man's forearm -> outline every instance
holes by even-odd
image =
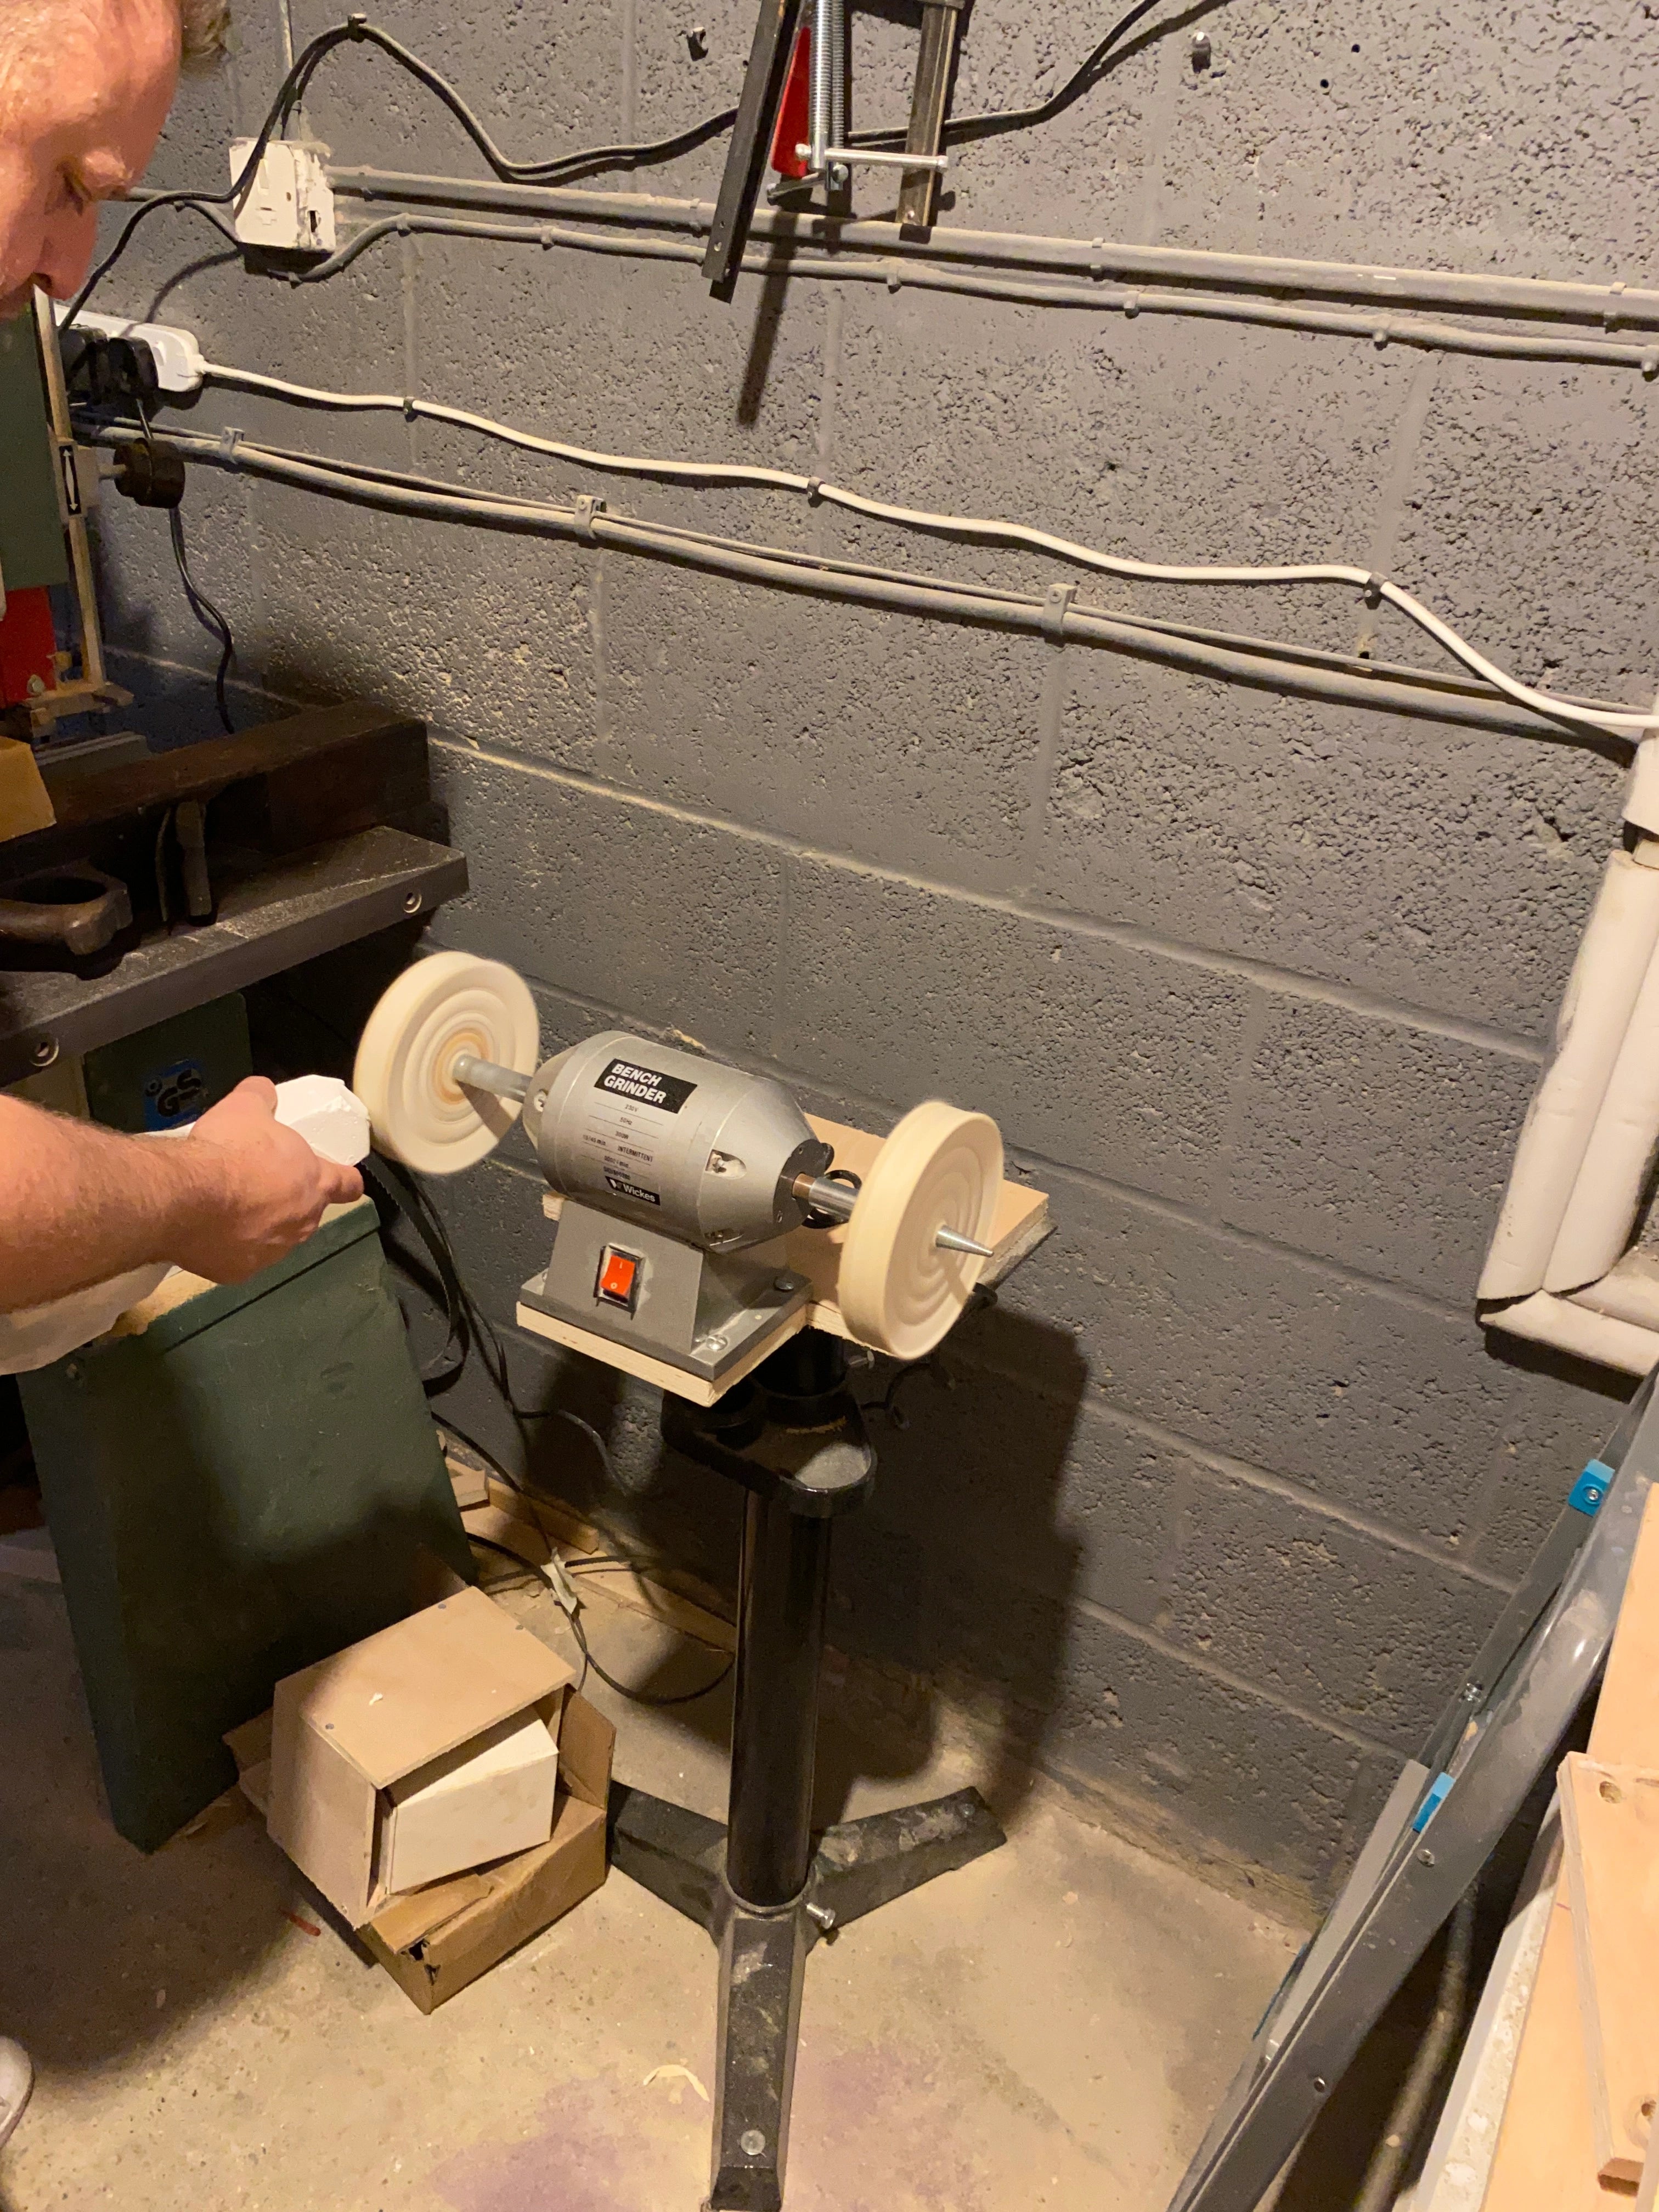
[[[149,1263],[170,1260],[190,1243],[204,1207],[211,1204],[212,1157],[193,1157],[191,1144],[126,1136],[0,1097],[0,1312],[16,1311]]]

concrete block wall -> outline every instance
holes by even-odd
[[[1471,1297],[1514,1139],[1618,811],[1619,767],[1590,750],[1334,707],[1170,672],[1116,654],[719,581],[622,554],[418,525],[198,470],[186,512],[196,567],[236,627],[247,717],[262,700],[376,693],[424,712],[474,890],[434,937],[512,960],[535,981],[554,1041],[614,1022],[692,1038],[872,1127],[934,1092],[995,1113],[1019,1170],[1053,1193],[1055,1236],[947,1349],[950,1388],[907,1382],[877,1502],[842,1546],[836,1642],[986,1700],[1010,1740],[1187,1842],[1325,1890],[1615,1411],[1609,1382],[1482,1339]],[[778,462],[921,504],[1023,520],[1166,560],[1346,558],[1388,567],[1527,678],[1644,702],[1659,663],[1645,524],[1659,486],[1654,387],[1631,370],[1429,356],[1347,337],[797,282],[715,306],[690,267],[428,237],[390,240],[317,289],[246,276],[187,216],[155,218],[101,302],[188,322],[210,356],[315,384],[428,395],[611,450]],[[1635,185],[1650,145],[1644,24],[1607,0],[1423,9],[1213,0],[1139,33],[1116,67],[1053,124],[964,150],[947,220],[988,228],[1632,283],[1656,281]],[[570,0],[556,11],[388,0],[379,18],[451,76],[515,156],[675,131],[735,96],[753,16],[742,0]],[[910,537],[781,495],[614,480],[399,418],[331,419],[222,392],[191,420],[483,486],[599,492],[622,508],[816,551],[1043,589],[1059,573],[1036,558]],[[133,682],[185,727],[210,653],[181,601],[156,518],[106,508],[100,534],[112,633]],[[515,1374],[605,1423],[634,1505],[729,1575],[732,1501],[655,1448],[649,1401],[514,1341]],[[168,185],[219,181],[229,135],[254,128],[293,40],[333,20],[317,0],[242,0],[234,60],[187,86],[153,175]],[[350,52],[324,65],[307,113],[339,162],[482,174],[452,121],[380,58]],[[1335,593],[1165,589],[1093,581],[1106,605],[1422,663],[1425,642]],[[1052,92],[1105,25],[1052,1],[976,0],[955,102],[963,112]],[[498,1318],[542,1254],[536,1187],[511,1149],[444,1195],[459,1245]],[[915,32],[892,12],[854,15],[856,125],[902,115]],[[712,197],[718,146],[650,173],[654,191]],[[568,1487],[580,1440],[542,1429],[541,1461]]]

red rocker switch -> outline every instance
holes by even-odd
[[[643,1264],[639,1257],[607,1245],[602,1254],[596,1286],[596,1297],[599,1301],[622,1308],[631,1315],[635,1310]]]

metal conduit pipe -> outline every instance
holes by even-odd
[[[936,291],[1076,310],[1200,317],[1347,337],[1382,348],[1393,343],[1423,350],[1635,368],[1650,380],[1659,375],[1659,345],[1492,331],[1445,324],[1188,292],[1155,292],[1116,286],[1003,279],[855,254],[819,253],[789,246],[784,252],[746,252],[742,264],[746,273],[798,275],[825,280]],[[552,225],[523,226],[443,216],[402,215],[380,218],[358,231],[329,258],[289,280],[307,283],[328,281],[385,237],[417,234],[449,235],[688,264],[700,263],[702,251],[693,243]]]
[[[1431,2016],[1400,2088],[1352,2206],[1352,2212],[1391,2212],[1401,2180],[1423,2130],[1432,2097],[1463,2026],[1468,2008],[1478,1891],[1478,1883],[1461,1900],[1449,1923],[1442,1970]]]
[[[633,519],[586,499],[574,507],[472,493],[461,487],[259,444],[229,432],[222,436],[179,430],[168,436],[191,462],[249,474],[386,512],[604,545],[732,578],[862,604],[1104,647],[1191,673],[1349,706],[1510,733],[1584,743],[1605,751],[1618,740],[1592,732],[1564,728],[1498,700],[1387,675],[1370,678],[1271,651],[1220,646],[1075,603],[1063,589],[1040,599],[940,579],[911,576]],[[118,447],[131,434],[104,428],[92,442]]]
[[[760,209],[752,223],[755,237],[811,246],[860,249],[919,262],[967,262],[1243,289],[1374,302],[1381,306],[1458,308],[1480,313],[1659,331],[1659,291],[1629,287],[1340,263],[939,227],[926,241],[904,238],[896,224]],[[641,194],[514,185],[343,166],[326,172],[336,192],[368,200],[560,215],[614,224],[706,234],[714,218],[713,203]]]

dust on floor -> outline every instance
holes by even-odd
[[[142,2212],[695,2212],[706,2193],[715,1956],[702,1933],[623,1877],[428,2019],[349,1944],[234,1797],[149,1859],[109,1827],[60,1592],[46,1583],[0,1582],[0,1839],[5,1883],[0,2027],[32,2049],[40,2078],[33,2106],[0,2162],[0,2212],[110,2205]],[[1088,1822],[1054,1789],[1038,1787],[1012,1818],[1008,1847],[885,1909],[816,1951],[807,1977],[787,2192],[789,2212],[1158,2212],[1302,1933]],[[664,1714],[626,1705],[601,1686],[589,1689],[620,1723],[619,1777],[710,1814],[722,1813],[726,1694]],[[938,1754],[908,1773],[841,1739],[826,1747],[827,1818],[922,1799],[977,1778],[970,1753]],[[710,1658],[589,1588],[589,1634],[611,1673],[672,1688],[696,1682]],[[559,1618],[544,1597],[507,1600],[556,1644]]]

